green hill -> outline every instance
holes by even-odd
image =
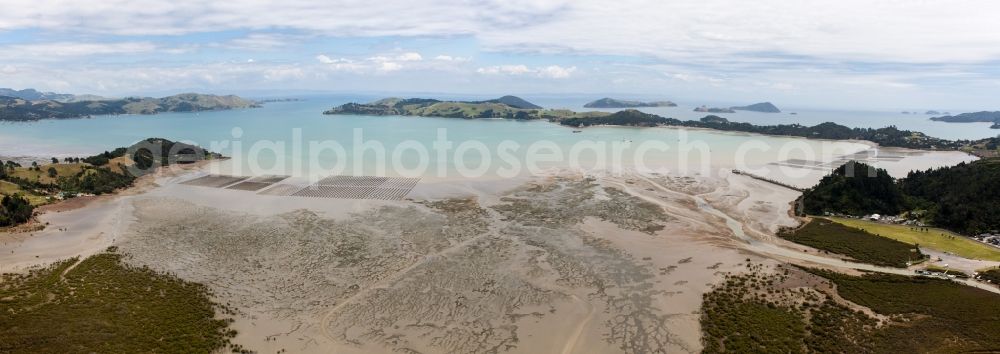
[[[909,173],[907,177],[897,181],[891,178],[885,170],[875,169],[873,175],[867,175],[870,166],[860,163],[850,163],[840,167],[830,175],[825,177],[815,186],[803,193],[803,201],[806,213],[817,215],[827,212],[839,214],[860,215],[876,213],[894,215],[907,211],[920,216],[927,222],[945,228],[967,234],[975,234],[1000,231],[1000,184],[1000,159],[993,158],[964,163],[953,166]]]
[[[189,93],[159,98],[148,98],[132,97],[120,99],[96,100],[88,100],[65,102],[50,100],[28,100],[20,98],[7,96],[0,96],[0,121],[29,121],[53,118],[60,119],[86,117],[96,115],[131,114],[154,114],[164,112],[191,112],[259,107],[255,102],[231,95],[225,96]]]
[[[611,98],[602,98],[585,104],[584,107],[589,108],[629,108],[652,107],[673,107],[678,106],[674,103],[669,101],[659,101],[647,102],[615,99]]]
[[[900,186],[903,192],[915,198],[913,208],[926,209],[931,222],[939,226],[968,234],[975,234],[1000,231],[1000,159],[993,158],[980,160],[931,170],[911,172],[906,178],[900,181]]]
[[[526,109],[540,109],[544,107],[536,105],[521,98],[514,96],[510,95],[506,95],[496,99],[485,101],[479,103],[495,103],[504,104],[515,108]]]
[[[768,113],[779,113],[781,112],[776,106],[769,102],[763,102],[744,106],[735,106],[730,108],[733,110],[739,110],[759,112]]]
[[[820,215],[828,212],[837,214],[860,215],[876,213],[894,215],[899,214],[904,208],[904,198],[900,189],[886,170],[875,168],[866,164],[852,161],[839,167],[829,175],[824,177],[817,185],[803,192],[803,202],[806,213]]]
[[[394,98],[387,98],[368,103],[349,103],[338,106],[324,112],[329,115],[376,115],[380,116],[391,115],[438,117],[471,119],[482,118],[531,119],[540,119],[560,115],[567,111],[545,110],[534,104],[515,96],[504,96],[496,99],[481,101],[445,101],[433,99],[413,98],[408,99]]]

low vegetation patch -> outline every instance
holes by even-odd
[[[947,280],[922,277],[913,277],[885,274],[874,274],[858,277],[825,271],[812,271],[836,284],[839,294],[847,300],[869,308],[880,314],[891,316],[895,321],[890,325],[871,335],[877,338],[875,351],[888,353],[927,352],[956,353],[961,352],[993,352],[1000,348],[1000,321],[1000,295]]]
[[[228,348],[237,351],[243,350],[229,341],[236,333],[228,328],[230,321],[216,318],[216,308],[228,312],[226,308],[211,302],[208,290],[202,285],[185,281],[144,268],[130,266],[122,262],[123,255],[111,250],[82,260],[71,259],[25,274],[4,274],[0,288],[0,353],[63,353],[67,352],[136,353],[206,353]]]
[[[847,353],[870,352],[871,339],[864,336],[866,330],[877,327],[877,321],[837,303],[830,296],[808,287],[790,288],[779,285],[788,279],[788,270],[778,274],[762,274],[758,265],[747,265],[750,273],[730,275],[710,292],[704,295],[701,319],[704,353]]]
[[[848,227],[824,218],[815,218],[805,225],[797,229],[780,232],[779,236],[785,239],[821,250],[835,253],[847,256],[861,262],[882,266],[907,267],[911,262],[915,262],[926,258],[914,245],[875,235],[857,228]]]
[[[748,274],[731,275],[704,296],[701,320],[705,353],[739,352],[774,353],[931,353],[994,352],[1000,345],[1000,296],[983,290],[940,279],[881,274],[852,276],[820,270],[807,269],[809,282],[796,274],[797,280],[788,281],[789,269],[778,273],[763,273],[751,266]],[[797,269],[790,269],[793,274],[805,272]]]
[[[830,218],[830,220],[851,227],[865,230],[865,231],[906,243],[912,244],[940,251],[952,253],[965,258],[995,261],[1000,261],[1000,250],[993,247],[949,231],[936,228],[923,228],[901,225],[880,223],[861,219],[843,218]]]

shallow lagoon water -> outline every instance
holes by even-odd
[[[53,120],[0,124],[0,153],[9,156],[83,156],[131,144],[145,137],[159,137],[196,143],[235,158],[225,166],[231,173],[310,175],[334,174],[440,175],[455,176],[458,171],[482,175],[534,172],[532,168],[562,167],[599,168],[621,166],[697,173],[756,166],[789,159],[824,160],[870,148],[869,144],[765,136],[694,129],[612,127],[589,127],[581,131],[544,121],[474,120],[414,117],[338,116],[321,115],[323,110],[346,101],[342,98],[311,98],[304,101],[266,103],[263,108],[199,113],[171,113],[155,115],[103,116],[86,119]],[[783,115],[741,112],[729,118],[765,115],[774,123],[786,123]],[[669,112],[684,110],[679,107],[649,109],[655,113],[684,118],[695,118]],[[804,122],[807,115],[791,116]],[[441,154],[440,147],[449,148]]]

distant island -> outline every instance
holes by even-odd
[[[995,123],[990,127],[993,129],[1000,129],[1000,111],[979,111],[981,112],[964,113],[952,116],[952,115],[929,118],[932,120],[953,123],[987,122]]]
[[[703,128],[725,131],[734,131],[769,135],[838,140],[866,140],[888,147],[900,147],[918,149],[945,150],[963,150],[975,153],[995,150],[1000,142],[1000,138],[988,138],[975,141],[961,140],[955,141],[932,137],[916,131],[901,130],[893,126],[875,129],[871,128],[852,128],[830,122],[823,123],[813,126],[804,126],[799,124],[759,125],[741,122],[732,122],[722,117],[710,115],[700,119],[683,121],[675,118],[668,118],[631,109],[599,116],[594,115],[571,117],[558,120],[559,124],[575,127],[609,125],[647,127],[667,126]]]
[[[759,112],[768,113],[779,113],[781,112],[776,106],[769,102],[763,102],[744,106],[735,106],[730,108],[733,110],[739,110]]]
[[[136,114],[154,114],[164,112],[191,112],[259,107],[258,103],[232,95],[222,96],[206,94],[186,93],[161,98],[135,97],[116,99],[59,101],[50,99],[35,100],[9,96],[0,96],[0,121],[30,121],[53,118],[58,119],[87,117],[95,115]]]
[[[674,107],[678,105],[670,101],[657,101],[647,102],[627,100],[622,100],[610,98],[602,98],[585,104],[584,107],[589,108],[630,108],[653,107]]]
[[[34,101],[37,100],[48,100],[62,102],[71,102],[85,100],[102,100],[107,98],[94,95],[78,95],[61,93],[47,92],[41,92],[31,88],[19,90],[8,88],[0,88],[0,96],[4,96],[17,98]]]
[[[711,108],[703,105],[694,109],[695,112],[714,113],[736,113],[734,109],[730,108],[721,108],[711,107]]]
[[[267,103],[288,102],[295,102],[304,101],[304,99],[298,98],[269,98],[265,99],[259,99],[255,101],[258,103]]]
[[[473,119],[496,118],[525,120],[540,119],[556,120],[566,118],[609,114],[605,112],[594,112],[578,113],[570,110],[554,109],[546,109],[515,96],[505,96],[495,99],[480,101],[449,101],[421,98],[387,98],[368,103],[347,103],[323,112],[328,115],[367,115],[386,116],[395,115]]]
[[[975,140],[950,140],[932,137],[920,132],[899,129],[894,126],[875,129],[871,128],[853,128],[829,122],[811,126],[796,124],[764,125],[730,121],[723,117],[709,115],[699,120],[682,120],[646,113],[633,109],[627,109],[613,113],[598,111],[578,112],[562,109],[521,108],[526,107],[540,107],[515,96],[505,96],[497,99],[482,101],[446,101],[422,98],[387,98],[368,103],[347,103],[323,112],[328,115],[418,116],[472,119],[489,118],[519,119],[523,120],[544,119],[563,125],[578,128],[603,125],[646,127],[666,126],[704,128],[725,131],[732,131],[771,135],[837,140],[861,140],[870,141],[886,147],[900,147],[916,149],[945,150],[961,150],[979,155],[988,154],[997,149],[1000,137]]]

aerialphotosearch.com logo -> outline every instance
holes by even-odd
[[[636,143],[629,140],[600,140],[582,139],[568,143],[549,140],[522,141],[504,140],[491,145],[475,139],[451,140],[447,128],[439,128],[433,138],[422,141],[412,139],[389,143],[367,137],[363,128],[354,128],[349,141],[303,139],[303,128],[292,128],[287,140],[243,140],[244,130],[235,126],[231,131],[231,139],[212,141],[201,149],[194,142],[184,141],[168,148],[154,142],[144,141],[131,147],[129,153],[136,162],[133,173],[139,175],[160,164],[141,162],[159,157],[173,164],[200,160],[214,152],[230,158],[225,173],[237,175],[287,175],[317,178],[332,175],[362,175],[416,177],[432,176],[473,178],[487,176],[506,178],[528,175],[546,175],[554,169],[565,169],[620,174],[627,170],[680,175],[711,175],[720,171],[713,162],[724,161],[729,168],[766,176],[775,167],[784,175],[795,178],[809,174],[808,170],[781,165],[760,164],[760,158],[750,158],[756,154],[767,154],[777,161],[793,159],[807,161],[829,161],[854,151],[846,151],[843,144],[831,141],[783,140],[777,147],[774,140],[748,138],[736,146],[713,150],[710,142],[692,138],[686,130],[677,130],[676,142],[649,138]],[[216,164],[209,169],[221,168]]]

